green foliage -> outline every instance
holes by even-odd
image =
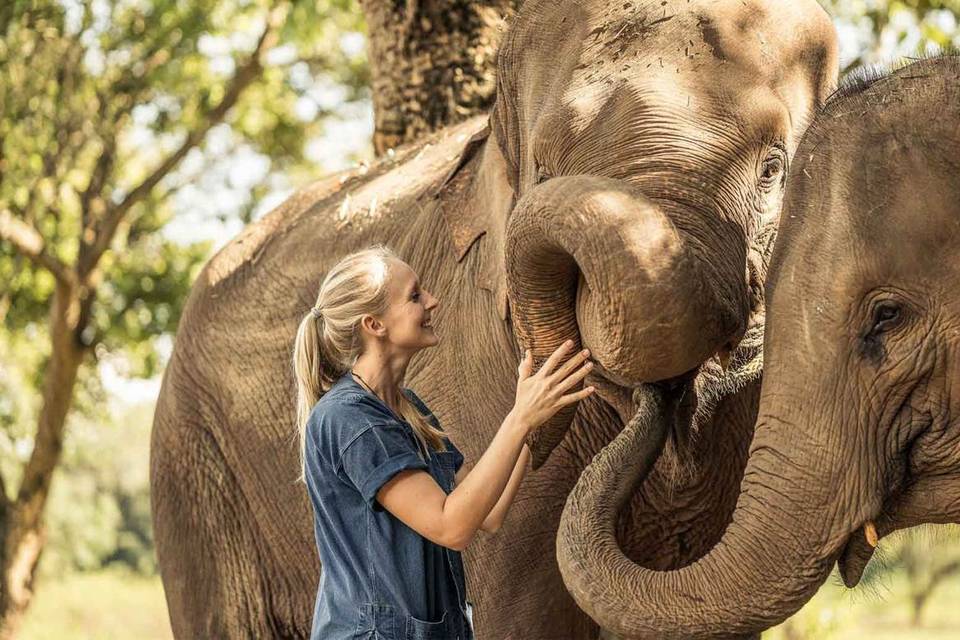
[[[264,0],[240,2],[157,0],[150,2],[65,0],[61,3],[38,2],[16,3],[1,20],[0,64],[0,210],[8,209],[37,228],[51,253],[68,264],[77,258],[86,228],[95,224],[103,210],[123,199],[192,133],[201,130],[227,91],[234,71],[255,46],[269,3]],[[346,88],[346,101],[364,99],[368,77],[365,52],[349,52],[340,45],[340,35],[361,32],[364,24],[354,2],[295,2],[259,77],[247,87],[227,117],[228,135],[269,159],[271,172],[310,172],[312,165],[304,158],[304,142],[320,134],[329,109],[318,108],[307,118],[316,85],[329,81]],[[43,319],[55,281],[0,240],[0,308],[8,308],[2,325],[14,332]],[[170,196],[197,177],[171,171],[150,194],[135,204],[115,246],[117,253],[136,252],[135,241],[155,234],[173,217]],[[165,320],[145,322],[142,330],[115,331],[111,336],[112,349],[123,336],[137,343],[145,336],[173,330],[187,279],[168,273],[148,297],[124,286],[99,297],[100,318],[137,299],[169,305]],[[141,256],[114,257],[117,268],[138,271],[148,278],[155,276],[147,267],[134,264]],[[151,261],[159,253],[172,257],[175,247],[158,247],[156,240],[139,253]],[[202,246],[185,250],[199,264],[210,249]],[[209,156],[211,151],[200,143],[197,150]]]
[[[107,260],[107,280],[98,290],[98,303],[94,310],[92,325],[101,344],[110,352],[124,351],[128,358],[135,366],[126,372],[131,376],[149,378],[159,373],[159,360],[152,340],[158,336],[175,333],[188,290],[209,254],[209,242],[181,246],[163,238],[158,234],[151,234],[144,237],[121,254],[115,254]]]
[[[815,596],[797,613],[784,623],[763,633],[762,640],[859,640],[863,638],[874,640],[954,640],[960,625],[960,612],[955,605],[960,595],[960,580],[955,579],[945,583],[931,595],[921,623],[914,620],[910,600],[911,582],[904,571],[892,568],[884,572],[883,580],[868,585],[864,583],[853,590],[845,589],[836,572],[823,584]],[[887,543],[883,539],[881,549]]]
[[[164,232],[171,222],[221,200],[239,204],[215,209],[219,220],[251,221],[257,203],[280,175],[290,185],[316,178],[320,168],[306,156],[306,144],[323,133],[327,120],[339,111],[317,88],[334,89],[340,104],[367,101],[369,74],[363,40],[364,21],[355,0],[240,0],[28,0],[0,3],[0,470],[9,499],[15,499],[23,466],[32,452],[45,371],[52,355],[49,315],[57,278],[12,237],[3,215],[30,230],[31,237],[67,273],[84,277],[83,260],[102,237],[108,246],[79,296],[93,301],[74,338],[91,347],[75,388],[60,391],[72,396],[61,467],[53,477],[47,523],[48,542],[40,569],[46,575],[118,562],[148,573],[154,570],[146,456],[151,411],[116,417],[100,376],[103,362],[118,363],[124,377],[156,378],[164,366],[162,344],[175,333],[190,287],[214,246],[208,241],[174,240]],[[241,151],[265,167],[256,180],[239,179],[228,169],[212,188],[208,180]],[[118,211],[119,225],[111,232],[109,220]],[[279,16],[279,30],[264,31]]]
[[[145,577],[113,567],[105,570],[68,575],[40,582],[34,604],[27,612],[23,627],[17,636],[21,640],[45,640],[58,639],[81,640],[173,640],[165,603],[163,589],[159,576]]]
[[[152,422],[153,404],[147,403],[111,413],[106,422],[92,422],[79,416],[72,421],[65,446],[64,459],[53,481],[47,523],[48,543],[39,567],[42,576],[60,576],[72,571],[97,569],[115,562],[141,574],[152,575],[156,570],[149,502],[149,457],[147,443]]]
[[[960,0],[820,0],[820,4],[832,15],[840,33],[842,75],[864,66],[892,64],[900,57],[921,55],[930,50],[950,48],[960,44],[960,32],[957,25],[957,16],[960,12]]]
[[[913,621],[917,624],[921,622],[925,606],[936,590],[949,581],[960,577],[960,525],[928,525],[900,531],[885,541],[879,553],[879,560],[868,565],[861,582],[867,587],[883,584],[890,571],[902,572],[908,580]]]

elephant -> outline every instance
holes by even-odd
[[[678,459],[656,468],[621,520],[621,535],[632,558],[656,569],[687,565],[714,546],[732,512],[759,401],[756,357],[762,338],[762,287],[769,226],[779,216],[787,165],[812,114],[836,86],[838,69],[836,36],[829,16],[812,0],[784,3],[756,0],[526,1],[505,35],[498,56],[496,103],[490,113],[454,126],[377,162],[313,183],[249,226],[207,262],[191,290],[161,386],[151,438],[151,501],[157,553],[172,626],[176,637],[306,637],[320,573],[306,492],[297,482],[292,345],[296,325],[310,307],[324,272],[346,253],[380,242],[399,252],[441,301],[433,320],[442,342],[412,360],[405,383],[425,401],[470,465],[479,458],[513,404],[520,353],[530,347],[538,367],[567,337],[590,349],[596,366],[586,380],[598,393],[548,420],[530,439],[532,468],[499,532],[479,535],[463,554],[478,638],[596,638],[600,630],[564,588],[555,554],[556,531],[567,496],[591,458],[624,427],[636,385],[671,379],[688,391],[675,419]]]
[[[758,416],[734,514],[719,543],[693,565],[658,573],[632,562],[616,541],[615,518],[656,460],[670,430],[670,408],[676,401],[670,389],[648,387],[635,392],[633,401],[647,409],[599,453],[572,490],[562,515],[557,544],[558,565],[574,598],[594,619],[622,637],[715,638],[748,635],[783,621],[813,596],[836,562],[845,585],[855,587],[882,536],[921,523],[960,523],[960,188],[960,53],[923,59],[891,72],[858,76],[835,93],[804,134],[788,176],[787,191],[766,280],[763,373]]]

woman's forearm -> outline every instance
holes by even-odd
[[[527,444],[525,442],[510,478],[502,494],[483,523],[485,530],[492,532],[500,528],[526,474],[531,453]]]
[[[509,413],[486,450],[466,476],[446,498],[443,509],[444,529],[451,532],[451,537],[457,545],[462,547],[468,544],[503,494],[514,470],[528,431],[527,427],[518,420],[514,414]]]

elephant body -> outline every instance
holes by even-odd
[[[517,362],[526,346],[541,360],[572,332],[595,353],[599,367],[585,380],[599,391],[540,430],[531,440],[535,463],[499,532],[479,535],[464,553],[478,639],[509,638],[596,638],[600,628],[574,601],[561,582],[554,541],[565,500],[582,472],[633,415],[632,387],[685,373],[700,401],[682,465],[671,455],[661,460],[619,517],[617,529],[626,555],[645,566],[664,570],[690,564],[710,549],[722,534],[734,507],[758,405],[759,381],[755,375],[732,385],[709,357],[732,351],[735,371],[758,324],[763,271],[752,262],[762,225],[779,213],[780,174],[812,109],[830,92],[836,73],[836,50],[831,23],[813,1],[776,13],[778,4],[761,2],[578,3],[527,1],[500,54],[498,102],[492,114],[452,127],[386,160],[308,186],[241,233],[209,261],[191,291],[158,401],[151,441],[151,495],[157,550],[174,633],[178,637],[307,637],[320,571],[305,488],[297,483],[292,353],[294,332],[326,271],[347,253],[381,241],[399,252],[441,301],[433,322],[441,343],[412,359],[405,382],[425,401],[470,465],[479,458],[514,402]],[[568,306],[555,316],[536,296],[564,291]],[[566,207],[575,209],[541,233],[533,227]],[[555,271],[557,279],[538,291],[536,280]],[[664,118],[689,104],[676,122]]]

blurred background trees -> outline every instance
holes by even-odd
[[[196,184],[231,152],[241,150],[260,161],[257,166],[226,176],[236,198],[227,214],[247,223],[268,186],[269,172],[291,175],[316,171],[307,160],[303,141],[316,134],[325,113],[310,93],[325,82],[340,86],[346,101],[365,95],[367,81],[361,48],[345,49],[335,37],[360,28],[360,18],[348,2],[215,2],[211,0],[156,0],[151,2],[87,0],[37,1],[6,3],[0,17],[0,114],[0,272],[5,276],[0,294],[0,313],[5,334],[3,383],[9,399],[2,418],[6,454],[0,468],[0,637],[12,637],[33,593],[33,577],[48,536],[44,520],[53,474],[63,457],[67,421],[77,398],[76,417],[101,422],[104,416],[96,364],[111,355],[119,356],[127,375],[151,377],[160,372],[156,338],[173,334],[192,278],[211,250],[209,242],[175,242],[159,233],[174,214],[173,200],[187,187]],[[73,545],[72,564],[80,567],[136,555],[136,546],[149,545],[149,514],[118,478],[105,483],[109,457],[90,462],[80,454],[73,460],[77,482],[67,486],[90,513],[57,514],[75,520],[63,543]],[[76,531],[85,521],[100,530]],[[82,474],[95,465],[100,476]]]
[[[155,577],[147,482],[149,433],[154,398],[187,292],[201,265],[232,236],[304,183],[350,165],[488,108],[494,94],[494,50],[520,0],[378,2],[372,0],[15,0],[0,3],[0,543],[0,620],[11,631],[35,589],[59,589],[49,605],[42,594],[24,629],[24,637],[81,637],[80,622],[56,631],[56,620],[70,609],[72,579],[122,585],[124,594],[141,594],[130,578],[105,578],[104,567],[124,567],[126,572]],[[820,0],[838,26],[843,69],[850,71],[958,42],[959,0]],[[874,585],[890,574],[919,612],[917,620],[937,619],[927,593],[953,593],[952,560],[960,550],[956,537],[937,538],[935,547],[908,534],[890,544]],[[823,607],[769,637],[828,637],[844,633],[836,618],[822,620]],[[86,588],[76,590],[77,608],[92,628],[104,628],[92,611],[118,617],[119,591],[97,606]],[[157,578],[153,578],[143,597],[161,598]],[[135,615],[151,606],[130,602]]]

